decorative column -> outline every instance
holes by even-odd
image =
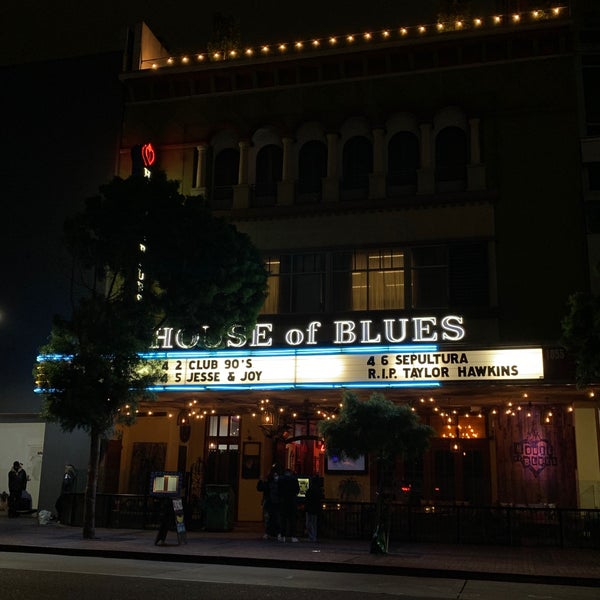
[[[289,205],[293,204],[295,196],[295,185],[293,169],[293,139],[290,137],[282,137],[283,150],[282,171],[282,180],[277,187],[277,204],[282,205]]]
[[[418,177],[417,194],[433,194],[435,191],[435,180],[433,160],[432,149],[432,126],[428,123],[420,124],[420,160],[421,166],[417,173]]]
[[[373,172],[369,176],[369,199],[384,198],[386,195],[386,181],[385,156],[385,133],[383,128],[377,128],[372,131],[373,137]]]
[[[323,199],[325,202],[334,201],[339,201],[339,187],[338,164],[338,133],[329,133],[326,135],[327,139],[327,148],[328,152],[327,159],[327,176],[324,178],[322,190],[323,194]]]
[[[207,158],[207,143],[202,143],[196,146],[197,158],[195,177],[195,184],[194,188],[198,193],[198,195],[206,197],[207,190],[206,189],[206,180]]]
[[[470,162],[467,166],[467,190],[481,190],[485,189],[485,168],[481,161],[480,132],[479,126],[480,122],[480,118],[469,118]]]
[[[248,162],[249,144],[248,140],[240,140],[238,144],[239,148],[238,184],[233,188],[233,208],[238,209],[249,208],[250,188],[248,181]]]

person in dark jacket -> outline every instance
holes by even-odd
[[[8,517],[13,518],[19,516],[18,510],[20,509],[20,505],[23,492],[26,490],[27,480],[27,475],[20,462],[16,460],[8,474],[9,497],[8,500]]]
[[[278,464],[273,464],[267,478],[258,481],[257,490],[263,493],[262,503],[265,526],[265,532],[262,539],[268,539],[274,537],[278,537],[281,535],[280,524],[280,507],[279,488],[280,468]]]
[[[62,519],[65,505],[65,495],[75,492],[76,478],[76,470],[72,464],[65,464],[63,478],[61,484],[61,492],[55,504],[56,514],[56,519],[59,523]]]
[[[299,491],[299,484],[297,476],[289,469],[285,469],[283,474],[279,479],[280,518],[281,533],[278,537],[279,541],[285,542],[287,536],[291,542],[298,542],[296,535],[297,505],[297,498]]]
[[[313,542],[317,542],[318,518],[322,508],[322,504],[324,496],[321,483],[321,477],[315,476],[311,478],[308,489],[306,491],[304,504],[305,510],[305,527],[309,541]]]

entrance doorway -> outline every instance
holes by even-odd
[[[204,484],[226,484],[231,486],[237,499],[238,488],[240,416],[212,415],[207,418],[206,428],[206,461],[204,477]]]

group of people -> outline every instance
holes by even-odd
[[[296,530],[297,526],[298,496],[300,489],[298,478],[291,469],[282,469],[275,463],[266,478],[259,480],[257,490],[263,493],[262,503],[265,526],[264,539],[272,538],[285,543],[287,538],[292,542],[299,542]],[[319,476],[311,479],[304,498],[305,526],[308,539],[313,542],[317,541],[317,529],[318,515],[321,509],[323,494]]]
[[[23,465],[18,461],[14,461],[13,465],[8,474],[8,481],[9,493],[7,505],[8,511],[8,517],[13,518],[17,517],[23,513],[32,512],[31,495],[26,491],[27,483],[29,479]],[[74,466],[70,464],[66,464],[61,485],[61,493],[55,504],[56,512],[56,518],[59,522],[64,508],[64,502],[65,494],[73,492],[75,487],[76,473]]]

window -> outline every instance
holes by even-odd
[[[216,156],[214,163],[214,171],[211,204],[213,208],[222,209],[230,209],[232,205],[233,195],[233,188],[238,182],[239,158],[239,150],[231,148],[221,150]]]
[[[412,304],[413,308],[439,308],[448,306],[448,254],[446,246],[428,246],[413,249],[411,253],[411,259]]]
[[[388,189],[393,193],[407,186],[415,187],[417,183],[417,171],[420,165],[419,150],[419,143],[416,135],[410,132],[398,132],[390,140],[388,146],[388,172],[387,177]]]
[[[299,151],[298,164],[298,202],[316,202],[320,201],[321,195],[322,179],[327,175],[327,146],[322,142],[314,140],[303,144]]]
[[[436,137],[435,166],[435,175],[439,191],[457,191],[465,189],[467,177],[467,169],[468,155],[467,138],[465,132],[458,127],[446,127],[439,132]]]
[[[411,252],[411,269],[412,303],[413,308],[436,308],[486,306],[489,304],[489,273],[487,245],[480,242],[462,244],[431,246],[413,248]]]
[[[269,290],[269,295],[262,312],[277,313],[309,313],[320,312],[324,311],[325,291],[325,264],[326,258],[323,253],[308,253],[293,255],[283,255],[278,258],[269,258],[266,263],[270,274],[268,282]]]
[[[334,268],[333,287],[336,295],[335,306],[337,310],[364,310],[401,309],[405,307],[404,296],[405,292],[404,283],[404,255],[402,251],[391,249],[364,252],[346,253],[337,253],[334,259]],[[344,299],[344,290],[347,297],[349,301]]]
[[[460,244],[325,252],[274,256],[267,259],[269,293],[262,310],[263,314],[337,312],[375,310],[402,310],[409,307],[423,309],[440,308],[489,307],[489,274],[487,242],[470,242]]]
[[[345,143],[343,148],[342,165],[342,190],[350,193],[343,196],[346,199],[366,197],[369,186],[369,176],[372,172],[373,168],[373,153],[371,141],[363,136],[354,136]]]
[[[263,305],[261,312],[263,314],[275,314],[279,313],[279,280],[281,260],[277,257],[267,258],[265,265],[269,274],[267,283],[268,285],[268,290],[267,297]]]
[[[277,183],[281,181],[283,162],[283,149],[273,144],[269,144],[261,148],[258,152],[256,158],[256,176],[254,190],[254,206],[267,206],[275,204],[277,196]]]

